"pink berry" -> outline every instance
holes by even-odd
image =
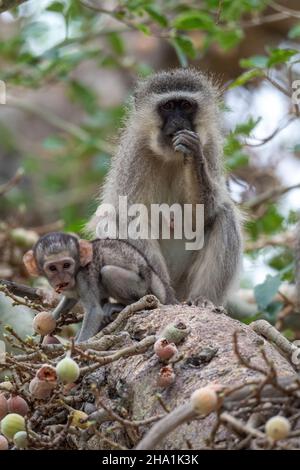
[[[175,380],[176,376],[173,369],[170,365],[168,365],[160,369],[159,376],[157,382],[158,386],[164,388],[166,388],[173,384]]]
[[[45,312],[41,312],[36,315],[33,321],[33,328],[35,332],[43,336],[50,334],[51,332],[55,330],[56,326],[56,321],[51,312],[49,312],[43,311]]]
[[[4,395],[5,394],[0,394],[0,420],[5,416],[6,416],[8,412],[8,408],[7,401]]]
[[[36,377],[30,382],[29,387],[29,391],[33,396],[33,397],[37,399],[41,399],[41,400],[50,398],[51,395],[54,389],[56,384],[53,384],[53,382],[49,382],[40,380]]]
[[[26,401],[20,396],[11,396],[7,401],[8,409],[9,413],[16,413],[22,416],[23,416],[27,415],[29,411],[29,407]]]
[[[0,435],[0,450],[8,450],[8,442],[6,438],[4,436]]]
[[[169,343],[169,341],[168,340],[164,338],[160,338],[155,342],[154,347],[154,351],[159,358],[160,359],[164,361],[168,360],[176,354],[178,353],[177,346],[173,343]]]

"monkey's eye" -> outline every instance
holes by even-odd
[[[187,111],[192,109],[192,105],[189,101],[185,100],[182,100],[181,103],[181,107],[182,109]]]
[[[70,264],[71,263],[68,262],[64,263],[63,268],[63,269],[67,269],[70,268]]]
[[[167,101],[167,102],[161,105],[161,109],[165,111],[169,111],[174,109],[174,102],[172,101]]]
[[[48,269],[53,272],[57,270],[56,266],[54,265],[50,265]]]

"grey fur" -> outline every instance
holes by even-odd
[[[229,195],[225,182],[222,154],[222,137],[219,108],[219,90],[208,76],[193,69],[178,69],[167,72],[159,72],[148,79],[139,83],[134,94],[135,102],[131,110],[121,138],[119,148],[112,160],[111,167],[102,190],[100,202],[113,204],[117,210],[119,196],[128,196],[128,204],[143,203],[149,208],[152,203],[166,203],[170,205],[174,203],[205,203],[205,243],[203,249],[191,252],[185,250],[184,240],[130,240],[131,245],[138,246],[146,254],[148,261],[160,269],[160,278],[169,283],[170,278],[178,299],[195,301],[199,297],[205,296],[218,305],[225,301],[232,286],[238,275],[241,259],[240,216]],[[192,98],[199,104],[196,119],[196,131],[190,139],[187,135],[181,143],[175,135],[176,150],[162,145],[159,136],[161,125],[157,111],[158,104],[167,99]],[[99,220],[96,214],[89,224],[88,229],[94,232]],[[193,140],[192,156],[183,148],[184,144],[191,145]],[[194,145],[198,139],[198,151]]]

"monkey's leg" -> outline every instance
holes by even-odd
[[[148,280],[143,278],[135,272],[117,266],[107,265],[101,269],[101,277],[103,285],[109,293],[109,295],[118,301],[127,305],[139,299],[148,293],[148,288],[149,284]]]
[[[62,297],[62,298],[59,303],[54,310],[52,314],[53,316],[56,320],[62,315],[69,312],[73,307],[77,304],[78,300],[73,298]]]
[[[201,296],[206,298],[217,305],[222,304],[225,300],[239,273],[241,254],[241,240],[238,222],[233,208],[228,204],[224,204],[217,215],[213,224],[205,235],[204,246],[194,254],[194,260],[187,277],[186,286],[189,300],[193,301]]]
[[[106,326],[110,323],[115,320],[117,316],[125,307],[125,305],[119,303],[115,303],[107,302],[102,305],[104,316],[104,317],[100,325],[99,330],[100,331]]]

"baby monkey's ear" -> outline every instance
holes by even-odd
[[[80,266],[83,267],[90,263],[92,261],[93,257],[93,248],[92,243],[86,240],[81,239],[79,240],[80,260]]]
[[[30,275],[35,277],[39,276],[39,271],[34,255],[33,250],[30,250],[26,252],[23,257],[23,262],[27,270]]]

